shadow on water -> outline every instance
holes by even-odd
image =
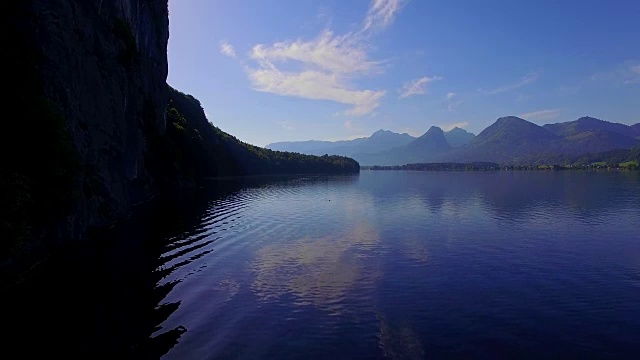
[[[162,303],[163,299],[181,280],[177,280],[160,285],[158,281],[175,269],[203,256],[205,252],[165,269],[158,269],[172,258],[161,258],[175,237],[195,231],[206,213],[210,203],[245,188],[271,186],[275,183],[295,181],[290,177],[257,177],[212,180],[197,192],[176,194],[153,200],[136,208],[134,216],[82,243],[71,244],[54,252],[32,274],[26,281],[3,291],[2,299],[5,324],[11,334],[4,339],[9,348],[24,357],[37,354],[118,358],[158,358],[170,350],[188,329],[181,325],[150,337],[155,332],[161,330],[160,325],[180,307],[180,302]],[[193,246],[184,251],[195,251]],[[18,344],[32,344],[27,347]]]

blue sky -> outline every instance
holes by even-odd
[[[349,139],[369,135],[380,128],[419,136],[434,124],[447,129],[457,125],[477,134],[501,116],[516,115],[538,124],[568,121],[587,116],[628,124],[640,122],[640,1],[626,0],[594,1],[533,1],[327,0],[170,0],[169,76],[167,83],[200,99],[210,122],[244,141],[262,146],[275,141]]]

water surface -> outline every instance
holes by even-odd
[[[178,283],[162,301],[181,304],[157,332],[183,325],[187,330],[166,358],[201,357],[257,358],[262,357],[348,358],[405,357],[414,358],[443,355],[483,356],[622,354],[637,346],[640,339],[640,185],[637,174],[503,172],[499,173],[409,172],[363,172],[359,177],[305,178],[242,189],[222,199],[211,201],[196,228],[170,239],[159,270],[172,269],[158,284]]]
[[[640,173],[541,172],[436,172],[364,171],[358,176],[211,180],[208,191],[195,200],[171,209],[173,215],[150,215],[138,230],[121,230],[116,241],[107,241],[102,261],[114,269],[100,274],[100,292],[93,290],[99,300],[84,312],[107,311],[98,323],[102,329],[128,328],[122,332],[103,330],[113,343],[126,334],[126,350],[163,355],[165,359],[204,358],[254,359],[259,358],[481,358],[606,358],[633,357],[640,349]]]

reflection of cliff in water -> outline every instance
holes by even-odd
[[[164,244],[164,239],[188,229],[206,208],[197,198],[190,198],[184,194],[185,198],[179,202],[171,199],[156,200],[137,209],[138,214],[107,231],[93,236],[91,240],[84,243],[71,245],[45,262],[25,284],[10,293],[13,310],[12,327],[17,333],[30,334],[31,339],[48,345],[47,352],[52,356],[57,354],[87,356],[153,355],[160,355],[157,350],[175,342],[185,329],[170,329],[156,339],[148,339],[149,335],[178,307],[180,303],[168,303],[157,306],[176,284],[172,283],[158,287],[154,286],[163,274],[155,272]],[[39,351],[43,349],[20,349],[22,355],[32,350]]]
[[[159,198],[138,207],[135,216],[102,233],[93,235],[91,241],[70,245],[58,254],[54,254],[43,264],[33,271],[28,281],[5,291],[4,299],[8,327],[12,332],[8,339],[28,337],[45,346],[49,355],[116,356],[128,355],[135,357],[155,358],[167,352],[187,329],[181,326],[163,330],[160,325],[180,306],[180,302],[167,303],[162,301],[181,280],[161,282],[170,273],[208,253],[203,247],[216,239],[194,244],[211,203],[244,189],[279,186],[303,186],[327,179],[308,177],[302,180],[292,177],[256,177],[218,180],[212,180],[196,193],[184,192],[172,197]],[[20,353],[28,356],[30,351],[41,352],[41,347],[20,349]],[[188,259],[176,263],[171,261],[186,252]],[[349,182],[355,177],[344,176],[331,180]]]

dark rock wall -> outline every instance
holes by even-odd
[[[10,42],[22,53],[16,54],[32,62],[21,69],[21,64],[17,64],[18,78],[33,78],[33,84],[24,91],[28,97],[42,96],[63,120],[74,159],[69,205],[51,219],[44,230],[31,231],[30,235],[61,241],[84,238],[90,230],[100,228],[127,214],[133,204],[150,199],[157,189],[145,166],[145,153],[148,148],[148,138],[165,132],[166,85],[167,67],[168,15],[167,1],[135,0],[29,0],[10,5],[13,19],[8,22]],[[23,151],[38,150],[38,145],[22,142]],[[50,204],[38,204],[30,195],[35,207],[46,207]],[[17,128],[21,132],[30,130],[25,125]],[[16,121],[32,121],[27,117]],[[25,141],[32,141],[34,137],[27,137]]]

